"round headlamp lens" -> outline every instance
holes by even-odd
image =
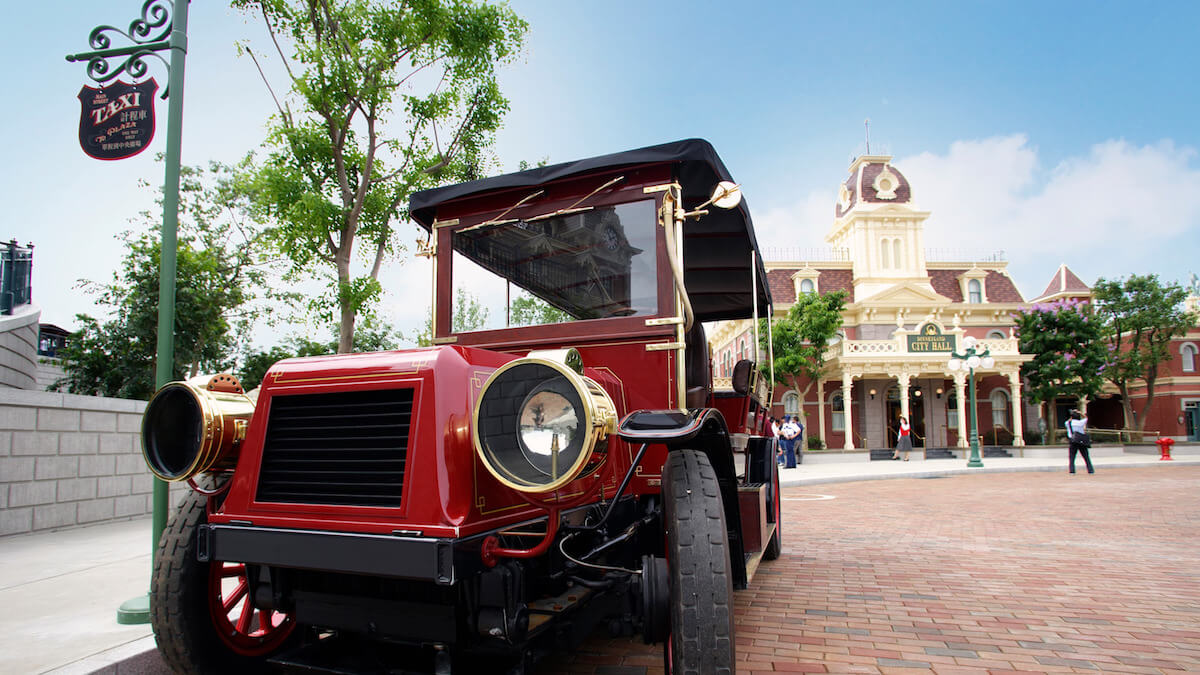
[[[582,423],[574,405],[563,395],[555,391],[539,388],[531,392],[524,401],[519,416],[519,439],[522,452],[527,460],[535,469],[553,480],[557,478],[574,463],[575,456],[567,457],[567,449],[575,447],[574,441]]]

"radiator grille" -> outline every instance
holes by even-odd
[[[280,396],[272,398],[258,487],[258,500],[272,502],[395,507],[400,506],[414,398],[412,388],[335,393]]]

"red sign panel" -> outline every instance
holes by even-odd
[[[94,158],[104,160],[116,160],[136,155],[148,147],[154,135],[155,125],[153,98],[159,85],[151,78],[139,83],[127,83],[118,81],[98,89],[84,85],[78,96],[81,103],[79,138],[83,152]]]

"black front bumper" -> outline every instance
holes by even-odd
[[[443,586],[456,583],[455,540],[291,529],[268,528],[245,525],[201,525],[198,530],[197,557],[202,562],[214,560],[282,567],[348,573],[432,582]]]

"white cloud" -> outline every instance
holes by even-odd
[[[1189,166],[1194,150],[1176,148],[1170,141],[1139,147],[1122,140],[1111,140],[1094,146],[1086,156],[1067,158],[1048,171],[1041,171],[1037,151],[1022,134],[974,141],[954,142],[945,156],[925,153],[909,158],[897,158],[896,164],[914,186],[917,205],[932,211],[926,230],[926,243],[936,239],[963,246],[984,240],[1015,254],[1065,253],[1066,247],[1079,253],[1109,251],[1114,242],[1128,241],[1128,234],[1136,231],[1139,242],[1148,244],[1194,228],[1200,221],[1200,170]]]
[[[964,256],[1004,250],[1009,269],[1028,299],[1042,290],[1059,263],[1065,262],[1087,282],[1131,273],[1158,273],[1166,281],[1184,280],[1192,256],[1180,254],[1180,246],[1196,251],[1193,238],[1200,229],[1200,167],[1195,167],[1196,150],[1166,141],[1140,146],[1119,139],[1093,145],[1086,154],[1065,158],[1050,168],[1043,165],[1038,148],[1023,134],[953,142],[945,153],[925,152],[893,161],[913,186],[915,206],[932,212],[925,229],[925,247],[963,251]],[[785,208],[772,209],[757,215],[760,245],[769,250],[780,246],[823,247],[823,234],[832,222],[837,177],[830,177],[828,190],[814,191]]]

